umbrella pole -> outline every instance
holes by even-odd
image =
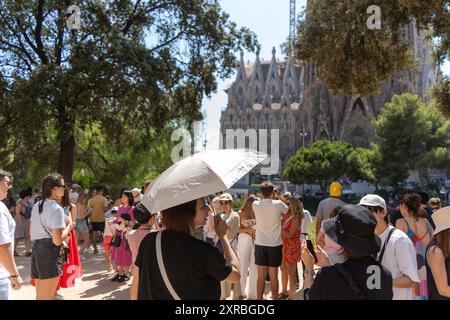
[[[213,212],[213,215],[216,216],[217,214],[213,205],[212,202],[212,201],[210,194],[207,198],[210,204],[211,208]]]

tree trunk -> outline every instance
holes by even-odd
[[[319,184],[323,194],[323,196],[324,198],[326,194],[326,190],[327,184],[325,180],[319,180]]]
[[[60,149],[58,167],[58,172],[63,176],[66,183],[71,183],[74,166],[75,141],[74,126],[74,121],[66,118],[64,122],[59,127],[59,131]]]
[[[429,181],[428,168],[419,168],[418,170],[419,178],[419,182],[422,187],[424,187],[428,182]]]

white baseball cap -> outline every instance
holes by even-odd
[[[387,208],[385,200],[381,197],[377,195],[373,194],[369,194],[365,196],[360,200],[359,205],[363,205],[373,207],[381,207],[384,209],[386,209]]]
[[[142,200],[142,196],[141,189],[139,188],[133,188],[131,191],[135,202],[138,202]]]

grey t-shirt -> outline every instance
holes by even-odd
[[[63,208],[54,200],[50,200],[46,199],[44,203],[43,208],[40,219],[39,214],[39,206],[40,202],[36,203],[33,207],[32,212],[30,233],[32,241],[47,238],[51,238],[51,234],[53,229],[64,229],[66,226],[66,220],[69,218],[65,216]],[[46,229],[41,225],[43,224]]]
[[[318,208],[316,215],[317,218],[321,218],[325,220],[330,218],[330,214],[333,209],[338,206],[342,206],[342,207],[346,205],[346,203],[339,199],[330,197],[330,198],[325,199],[320,202]]]

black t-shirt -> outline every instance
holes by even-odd
[[[161,242],[163,259],[167,275],[175,291],[180,298],[184,300],[220,300],[220,282],[227,278],[232,270],[231,264],[225,260],[216,248],[205,242],[188,235],[177,232],[167,230],[163,232]],[[138,300],[173,300],[163,280],[158,266],[156,252],[156,232],[147,235],[141,243],[135,264],[139,267],[139,273]]]
[[[427,261],[426,267],[427,271],[427,276],[428,292],[429,294],[428,299],[431,300],[450,300],[450,298],[442,296],[439,292],[435,283],[433,275]],[[450,258],[447,257],[445,260],[445,266],[447,277],[447,282],[449,286],[450,284]]]
[[[343,263],[342,265],[353,277],[356,284],[364,294],[366,300],[392,300],[393,296],[392,284],[393,286],[392,277],[390,271],[384,267],[373,258],[363,258],[361,259],[350,259]],[[322,268],[318,273],[311,288],[308,293],[310,300],[359,300],[358,296],[341,274],[334,266]],[[378,266],[379,273],[380,277],[379,286],[377,286],[376,280],[372,281],[378,272],[373,270],[376,268],[370,266]],[[369,290],[368,282],[371,288]]]

